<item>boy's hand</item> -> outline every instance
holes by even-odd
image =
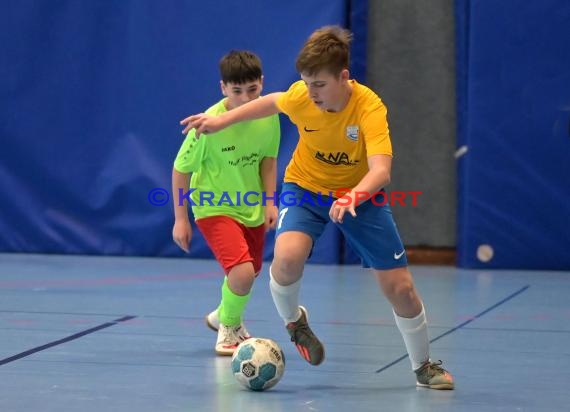
[[[190,116],[180,121],[180,125],[186,126],[185,127],[182,132],[182,134],[187,134],[191,129],[195,128],[195,135],[197,139],[202,133],[206,134],[216,132],[222,129],[223,125],[218,116],[213,116],[202,113],[199,114]]]
[[[192,236],[192,229],[189,220],[185,219],[186,220],[180,219],[176,220],[173,228],[173,239],[176,244],[183,250],[187,253],[189,253],[189,246]]]
[[[265,220],[264,224],[265,226],[265,230],[268,231],[271,229],[275,229],[278,216],[278,210],[276,206],[272,205],[267,205],[264,210],[265,216]]]
[[[351,193],[349,193],[334,201],[329,211],[329,216],[332,221],[336,223],[343,223],[343,219],[346,212],[351,213],[349,214],[356,218],[355,205],[355,200]]]

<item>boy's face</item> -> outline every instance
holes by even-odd
[[[350,89],[346,83],[349,77],[349,72],[345,69],[336,76],[327,71],[321,71],[314,75],[301,74],[301,77],[307,86],[310,99],[323,111],[330,111],[334,112],[342,110],[347,102]]]
[[[230,82],[226,83],[220,81],[222,93],[227,97],[226,108],[230,110],[240,106],[252,100],[257,99],[260,95],[262,90],[263,78],[260,79],[239,84]]]

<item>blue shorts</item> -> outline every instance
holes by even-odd
[[[352,217],[349,213],[345,214],[342,223],[334,223],[340,230],[348,243],[362,260],[362,266],[380,270],[384,270],[407,266],[407,260],[403,244],[401,240],[389,205],[378,206],[369,201],[363,203],[356,208],[357,217]],[[308,191],[293,183],[283,183],[280,199],[279,212],[276,233],[276,237],[286,231],[296,231],[304,233],[310,236],[314,244],[323,232],[326,224],[330,222],[329,211],[331,206],[335,199],[333,197]]]

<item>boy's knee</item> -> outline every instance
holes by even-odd
[[[415,296],[415,290],[414,286],[412,282],[406,279],[401,279],[393,282],[388,289],[387,292],[391,294],[393,298],[395,298],[401,301],[413,300]]]
[[[301,277],[305,262],[303,258],[292,256],[285,256],[281,257],[276,255],[272,263],[271,268],[273,278],[280,284],[284,286],[296,282]]]

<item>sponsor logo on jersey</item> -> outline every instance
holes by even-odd
[[[328,154],[324,152],[317,152],[315,156],[317,159],[331,165],[340,165],[355,166],[361,161],[359,160],[350,159],[348,154],[344,152],[329,152]]]

